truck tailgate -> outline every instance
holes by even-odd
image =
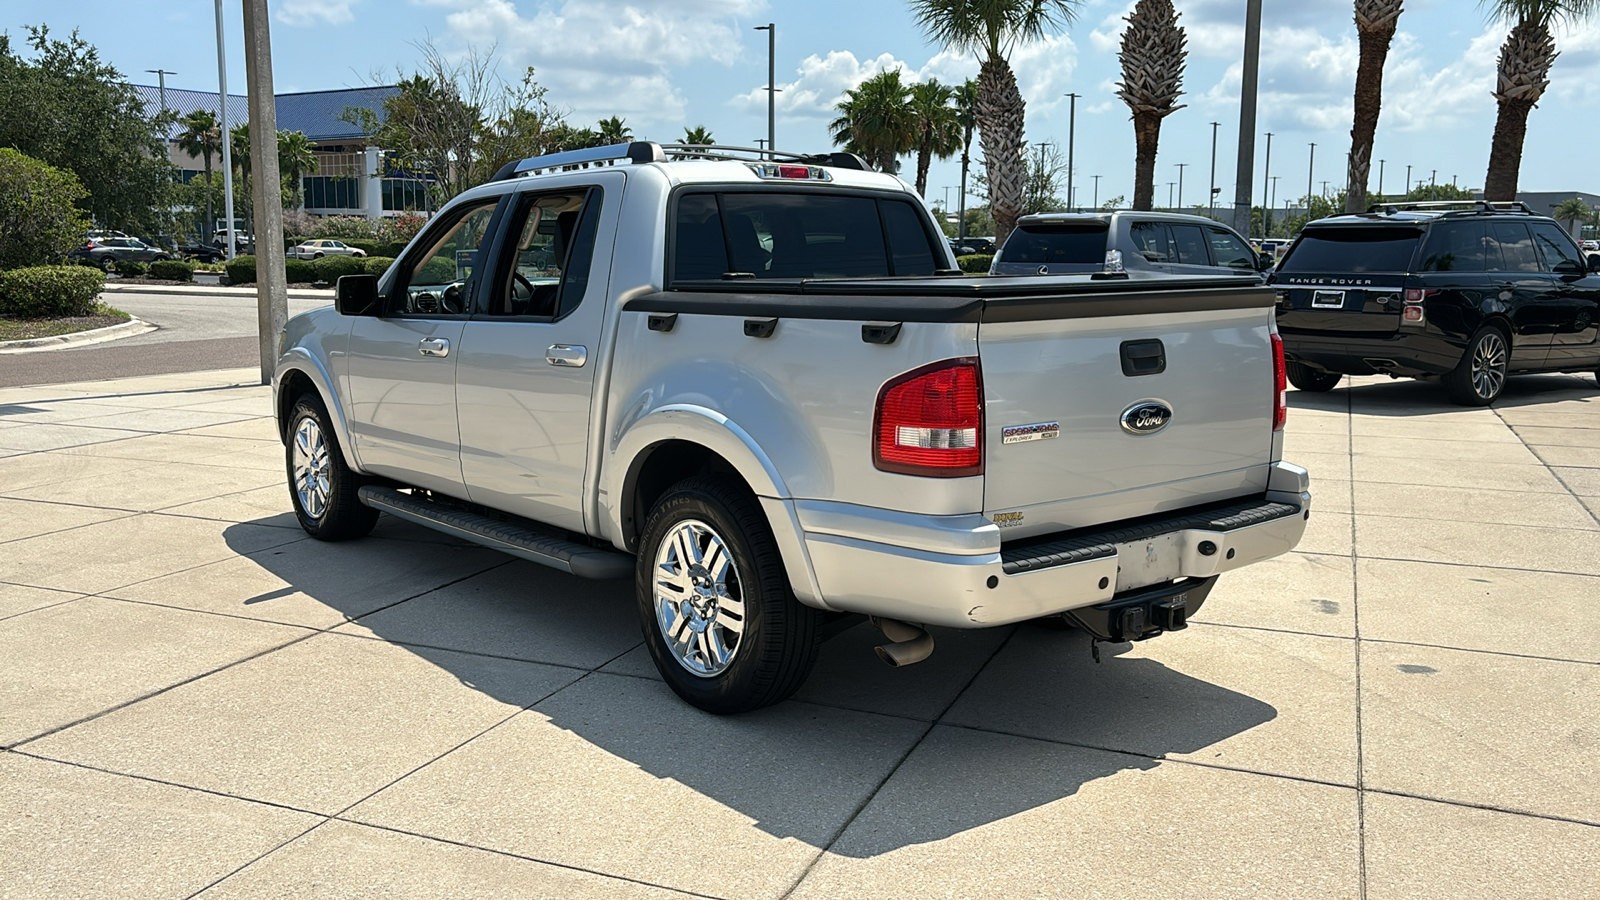
[[[1005,540],[1110,522],[1263,492],[1273,454],[1274,376],[1271,340],[1271,294],[1256,287],[1216,291],[1218,309],[1191,301],[1177,309],[1150,294],[1124,296],[1128,314],[1075,315],[1064,307],[1064,317],[1003,321],[988,315],[978,331],[985,409],[985,512],[1002,526]]]

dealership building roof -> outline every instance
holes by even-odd
[[[349,108],[366,108],[375,113],[381,123],[384,115],[383,101],[399,91],[393,86],[370,87],[276,94],[275,101],[278,129],[286,131],[301,131],[312,141],[320,143],[361,140],[368,136],[361,127],[339,118]],[[168,87],[165,91],[165,105],[178,119],[198,109],[219,114],[218,93]],[[157,85],[130,85],[152,113],[162,108],[162,91]],[[247,97],[229,94],[227,110],[230,124],[248,121]],[[183,127],[175,122],[169,127],[168,140],[176,140]]]

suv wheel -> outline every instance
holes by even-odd
[[[1318,393],[1332,391],[1343,378],[1341,374],[1314,368],[1299,362],[1291,360],[1285,362],[1288,381],[1299,390]]]
[[[116,259],[108,255],[101,258],[98,263],[100,268],[107,273],[111,273],[115,270]]]
[[[326,541],[340,541],[362,537],[371,532],[378,519],[378,511],[362,504],[357,493],[362,482],[361,476],[346,465],[324,404],[316,394],[306,393],[296,401],[289,423],[289,439],[286,445],[286,465],[292,502],[300,525],[312,537]]]
[[[1457,404],[1469,406],[1485,406],[1493,402],[1502,391],[1506,380],[1509,361],[1509,346],[1504,332],[1492,326],[1485,326],[1477,331],[1468,343],[1465,353],[1455,369],[1443,377],[1443,382],[1450,399]]]
[[[717,714],[740,713],[776,703],[790,696],[804,682],[815,662],[821,641],[823,613],[799,603],[792,593],[781,557],[762,511],[743,485],[721,477],[694,477],[678,483],[661,498],[646,520],[637,558],[636,593],[645,641],[660,673],[670,688],[692,706]]]

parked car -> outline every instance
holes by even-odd
[[[225,244],[210,244],[198,242],[189,242],[178,245],[178,254],[186,259],[190,259],[205,263],[213,263],[221,261],[226,258],[226,249]]]
[[[366,257],[366,252],[359,249],[349,247],[340,241],[328,239],[318,239],[305,241],[293,248],[291,252],[295,257],[304,260],[316,259],[326,256],[343,256]]]
[[[1586,257],[1556,220],[1536,214],[1522,203],[1446,202],[1389,205],[1373,213],[1330,217],[1308,225],[1273,275],[1290,382],[1304,391],[1330,391],[1345,374],[1440,379],[1450,399],[1462,405],[1485,406],[1498,398],[1508,375],[1531,372],[1600,372],[1600,257]]]
[[[111,270],[117,261],[149,262],[155,260],[170,258],[171,254],[157,247],[152,247],[135,238],[120,238],[104,237],[97,240],[87,240],[83,246],[68,253],[68,258],[75,260],[86,259],[101,268]]]
[[[1089,213],[1046,213],[1022,217],[990,267],[991,275],[1046,275],[1121,271],[1178,275],[1247,275],[1260,279],[1260,272],[1271,266],[1233,229],[1208,218],[1190,215],[1119,210]]]
[[[1590,239],[1581,241],[1581,248],[1587,252],[1600,252],[1600,241]]]
[[[295,512],[306,533],[326,541],[364,536],[381,511],[583,577],[632,579],[647,648],[666,683],[691,705],[724,714],[781,701],[806,679],[824,634],[870,615],[889,641],[877,652],[894,666],[921,661],[934,647],[925,625],[975,629],[1043,617],[1074,624],[1101,641],[1140,640],[1183,628],[1221,574],[1292,550],[1305,530],[1310,501],[1307,471],[1280,460],[1285,391],[1270,294],[1252,278],[1129,277],[1004,278],[938,273],[954,263],[926,207],[904,183],[844,153],[773,159],[770,152],[634,143],[527,159],[450,201],[383,275],[341,276],[333,305],[289,320],[272,384]]]

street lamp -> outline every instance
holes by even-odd
[[[1168,182],[1169,190],[1169,200],[1168,211],[1173,210],[1173,192],[1177,182]]]
[[[1307,222],[1311,221],[1311,200],[1313,195],[1314,185],[1314,160],[1316,143],[1313,142],[1309,144],[1310,150],[1308,165],[1307,212]]]
[[[230,260],[235,257],[236,241],[233,210],[234,205],[231,158],[231,139],[228,115],[228,99],[227,88],[224,26],[222,0],[215,0],[215,16],[218,62],[219,86],[219,113],[225,193],[224,212],[226,220],[226,257]],[[207,223],[207,229],[214,229],[214,223]]]
[[[1271,188],[1267,200],[1266,209],[1264,215],[1264,237],[1271,237],[1271,221],[1270,217],[1275,209],[1275,198],[1276,186],[1281,176],[1271,176]]]
[[[1093,175],[1094,186],[1093,203],[1094,207],[1097,211],[1099,207],[1098,200],[1098,188],[1100,180],[1103,177],[1100,175]]]
[[[1213,137],[1211,153],[1210,178],[1208,200],[1208,216],[1215,219],[1215,201],[1217,193],[1216,180],[1216,164],[1218,132],[1221,122],[1212,121],[1211,125],[1213,129]]]
[[[1264,171],[1264,196],[1269,193],[1268,184],[1271,176],[1270,167],[1270,156],[1273,133],[1268,132],[1266,135],[1266,145]],[[1263,219],[1263,239],[1267,236],[1265,232],[1266,226],[1266,218],[1264,214]]]
[[[1385,160],[1380,158],[1380,170],[1378,188],[1378,196],[1381,203],[1384,194],[1383,189]]]
[[[1069,139],[1068,160],[1067,185],[1069,208],[1075,208],[1072,203],[1073,191],[1074,167],[1075,121],[1075,102],[1080,95],[1073,93],[1065,94],[1069,99]]]
[[[1184,163],[1176,164],[1178,171],[1178,176],[1177,205],[1179,209],[1183,206],[1183,197],[1184,169],[1190,164]]]
[[[769,83],[767,87],[768,95],[768,126],[767,149],[769,153],[775,151],[775,95],[777,91],[775,84],[775,23],[769,23],[764,26],[757,26],[752,30],[763,30],[768,32],[769,42]]]
[[[167,114],[168,108],[165,93],[165,86],[164,79],[166,74],[178,74],[177,72],[161,68],[151,70],[145,70],[147,73],[158,74],[160,98],[163,114]]]

